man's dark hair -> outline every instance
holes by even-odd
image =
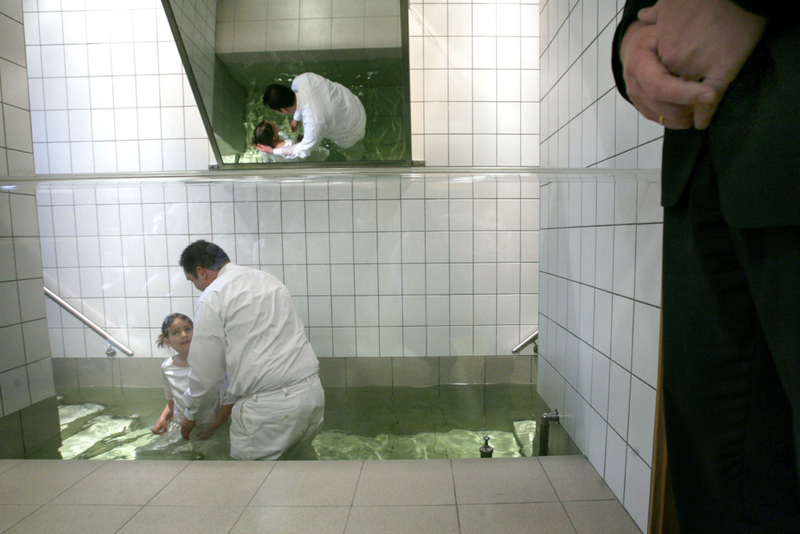
[[[254,144],[258,144],[272,147],[274,148],[276,144],[275,136],[276,132],[271,122],[265,120],[254,128],[252,142]]]
[[[197,268],[202,267],[208,270],[217,271],[226,263],[230,262],[228,255],[218,246],[204,240],[198,240],[187,246],[181,254],[179,264],[185,271],[193,276],[197,276]]]
[[[272,84],[266,88],[266,90],[263,96],[263,104],[268,107],[276,111],[280,111],[282,109],[287,109],[293,106],[295,102],[295,93],[288,87],[278,84]]]

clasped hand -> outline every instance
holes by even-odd
[[[659,0],[653,7],[640,10],[637,21],[628,28],[621,44],[620,53],[628,96],[643,116],[673,129],[707,128],[728,86],[736,77],[762,36],[766,25],[766,19],[741,8],[729,0]]]

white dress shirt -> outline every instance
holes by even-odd
[[[304,137],[301,142],[287,147],[281,147],[274,150],[274,154],[290,159],[307,157],[321,142],[325,138],[331,139],[343,148],[349,148],[364,138],[366,123],[366,113],[362,103],[350,90],[340,84],[313,73],[303,73],[293,80],[291,88],[295,93],[298,104],[293,119],[303,123]]]
[[[228,380],[226,404],[235,402],[238,398],[285,387],[318,372],[319,364],[312,348],[305,335],[304,326],[294,308],[289,290],[277,278],[263,271],[228,263],[219,272],[218,276],[203,292],[196,306],[193,337],[188,360],[192,370],[189,375],[189,387],[185,395],[186,419],[193,420],[212,408],[225,372]]]

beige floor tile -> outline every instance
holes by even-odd
[[[38,505],[0,505],[0,532],[4,532],[9,528],[17,523],[35,511],[38,507]]]
[[[0,473],[2,473],[23,462],[25,460],[0,460]]]
[[[244,510],[244,506],[212,506],[198,502],[199,506],[145,506],[120,530],[118,534],[173,534],[177,532],[185,532],[195,534],[217,534],[230,532],[237,520]]]
[[[345,534],[372,534],[376,533],[387,534],[459,534],[459,527],[456,506],[452,505],[444,506],[380,506],[352,507]]]
[[[244,512],[234,528],[230,534],[249,534],[262,532],[272,534],[293,534],[302,533],[327,534],[343,534],[350,509],[349,507],[249,507]]]
[[[0,504],[45,504],[104,464],[106,462],[89,460],[72,461],[56,460],[28,460],[0,474]]]
[[[583,455],[573,455],[571,456],[561,456],[543,457],[539,459],[546,473],[554,487],[561,501],[615,499],[613,493],[588,460]]]
[[[194,461],[182,471],[150,501],[149,505],[178,505],[200,503],[206,503],[222,506],[246,506],[258,490],[275,464],[273,461],[258,462],[206,461]]]
[[[99,506],[45,505],[10,529],[4,534],[114,534],[141,508],[138,506]]]
[[[523,532],[527,534],[576,534],[561,503],[554,503],[498,504],[492,505],[458,505],[458,511],[461,530],[460,534],[484,534],[488,532]]]
[[[440,505],[455,504],[455,499],[451,466],[449,460],[373,460],[364,462],[354,501],[354,506],[386,505],[390,506],[413,505]]]
[[[251,502],[250,506],[348,506],[352,505],[363,461],[321,461],[317,462],[301,461],[283,461],[276,464]]]
[[[558,498],[537,458],[493,458],[491,459],[462,459],[453,461],[453,470],[458,504],[522,503],[527,502],[542,502],[557,501]]]
[[[642,534],[632,519],[618,501],[614,499],[605,501],[576,501],[563,503],[568,514],[579,534]]]
[[[154,461],[138,460],[130,462],[115,461],[107,463],[54,499],[52,504],[90,504],[145,505],[191,462],[185,461]]]

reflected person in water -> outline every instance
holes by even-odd
[[[298,142],[302,141],[303,135],[299,136],[296,141],[283,135],[275,121],[264,120],[254,128],[252,141],[252,145],[260,151],[263,163],[272,163],[287,162],[291,160],[268,150],[272,149],[281,148],[291,146]],[[302,161],[325,161],[330,154],[330,151],[326,147],[318,146]]]
[[[276,148],[266,145],[259,149],[269,154],[276,154],[288,159],[305,158],[326,138],[335,142],[342,150],[348,160],[361,160],[365,154],[363,142],[366,126],[366,112],[362,103],[350,90],[340,84],[313,73],[304,73],[294,79],[291,88],[277,84],[268,86],[263,96],[264,105],[284,115],[292,115],[291,129],[295,131],[298,123],[303,122],[304,136],[300,143]]]
[[[233,264],[225,252],[215,244],[200,240],[189,245],[182,253],[179,262],[189,280],[202,292],[195,309],[195,331],[189,354],[191,365],[188,388],[185,394],[186,409],[181,434],[188,439],[197,420],[210,408],[219,385],[227,373],[227,399],[234,402],[230,431],[231,457],[244,460],[277,459],[296,444],[309,442],[322,426],[324,410],[324,393],[318,376],[319,362],[305,335],[304,326],[294,307],[289,290],[277,278],[263,271]]]

